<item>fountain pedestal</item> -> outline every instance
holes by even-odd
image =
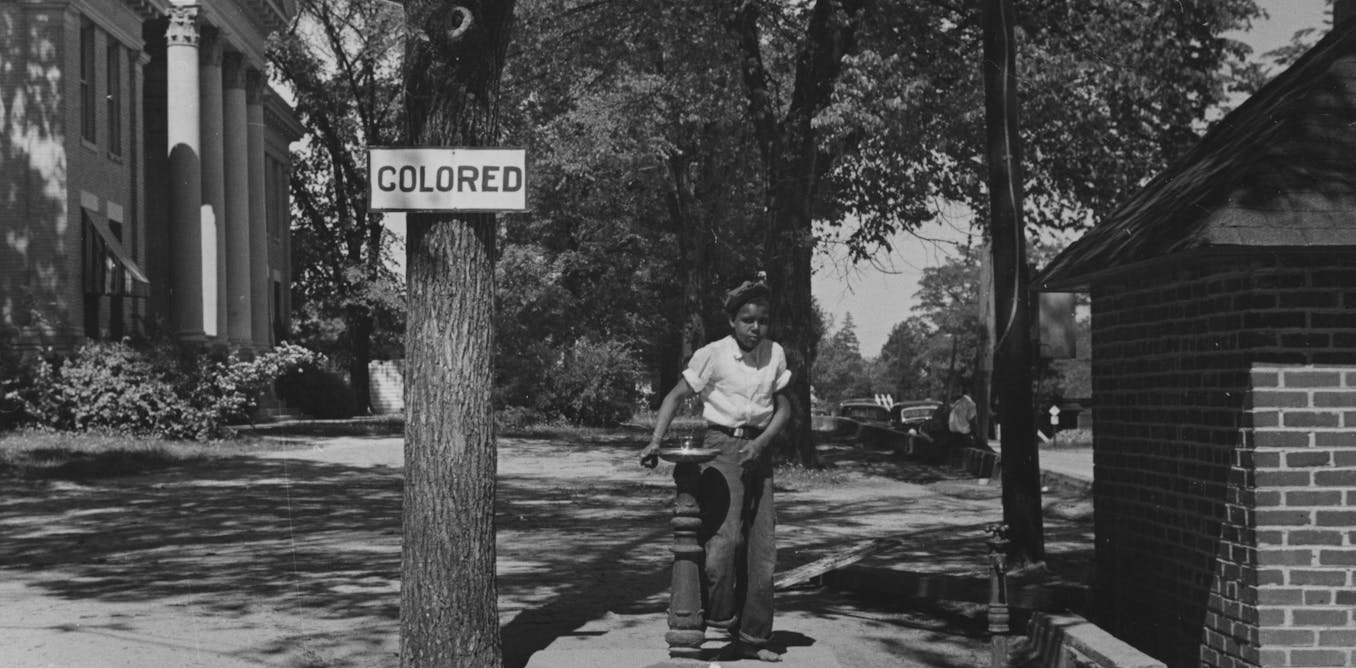
[[[658,457],[675,464],[674,475],[676,494],[671,525],[674,532],[671,595],[668,617],[669,630],[665,636],[670,656],[676,658],[698,658],[705,637],[700,577],[704,551],[697,538],[701,524],[700,511],[697,500],[700,474],[699,464],[713,460],[718,453],[716,449],[683,447],[661,449]]]

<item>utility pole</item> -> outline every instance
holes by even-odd
[[[1031,344],[1030,340],[1028,275],[1025,258],[1025,239],[1022,221],[1021,150],[1018,133],[1013,1],[1009,0],[983,0],[983,74],[986,96],[987,139],[991,209],[990,239],[993,261],[995,328],[995,377],[1001,418],[1002,496],[1005,523],[1009,528],[1009,564],[1018,568],[1044,560],[1038,456],[1034,435]]]

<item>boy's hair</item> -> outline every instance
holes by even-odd
[[[762,279],[761,271],[759,281],[746,281],[726,294],[723,305],[725,312],[732,317],[737,314],[740,308],[746,303],[757,302],[767,303],[771,295],[770,289]]]

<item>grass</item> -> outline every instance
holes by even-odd
[[[263,435],[318,436],[396,436],[403,435],[405,422],[403,414],[387,414],[383,415],[359,416],[353,418],[324,420],[314,419],[291,420],[279,422],[235,426],[239,433],[246,436]]]
[[[253,439],[207,442],[170,441],[114,434],[56,432],[36,430],[20,430],[0,434],[0,477],[84,479],[137,475],[149,472],[262,449],[263,443]]]
[[[841,485],[848,482],[848,474],[841,470],[827,467],[821,468],[806,468],[798,463],[784,462],[777,465],[774,472],[774,479],[778,484],[804,491],[821,487]]]

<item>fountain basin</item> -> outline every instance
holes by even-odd
[[[674,463],[700,463],[712,460],[719,454],[719,450],[712,448],[661,448],[658,454],[661,459]]]

